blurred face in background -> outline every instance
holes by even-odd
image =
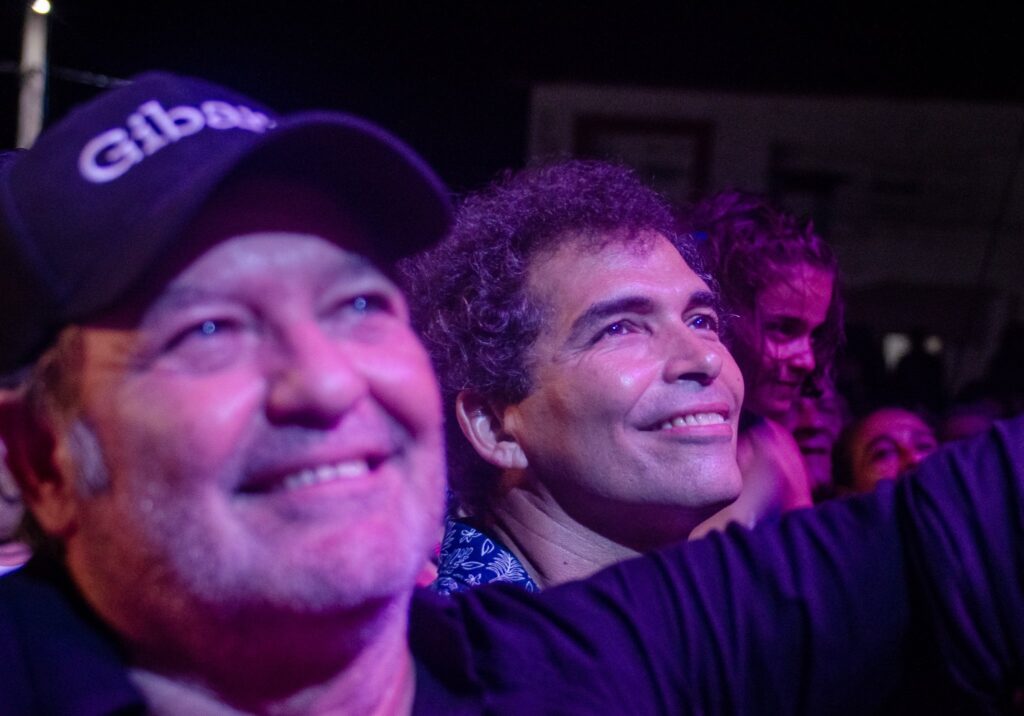
[[[801,395],[793,403],[783,422],[783,426],[791,432],[801,451],[810,481],[812,491],[828,484],[832,481],[832,453],[834,445],[847,419],[847,410],[842,396],[837,393],[832,385],[828,384],[819,396]]]
[[[872,490],[880,480],[894,478],[904,474],[937,449],[938,444],[934,431],[923,419],[913,412],[898,408],[883,408],[870,414],[859,422],[851,434],[848,453],[853,487],[858,493]]]
[[[744,407],[757,414],[781,421],[799,396],[803,384],[816,368],[815,347],[816,339],[825,322],[832,297],[834,276],[831,271],[806,263],[774,268],[779,278],[758,292],[753,310],[738,320],[736,326],[737,354],[747,387],[747,401]],[[766,270],[774,270],[768,264]]]
[[[23,563],[29,556],[27,547],[17,540],[15,536],[21,520],[23,509],[13,477],[9,472],[4,460],[6,451],[0,442],[0,574]]]

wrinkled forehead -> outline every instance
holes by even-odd
[[[648,231],[634,234],[615,234],[598,237],[586,236],[566,239],[554,250],[536,256],[530,265],[526,293],[535,308],[539,309],[545,331],[559,332],[601,315],[627,309],[650,311],[657,306],[670,307],[681,301],[685,304],[697,303],[718,309],[718,297],[705,279],[693,269],[676,245],[660,232]]]

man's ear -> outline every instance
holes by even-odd
[[[487,462],[501,469],[524,469],[529,465],[526,456],[515,437],[507,431],[503,425],[504,411],[495,407],[493,403],[482,398],[471,391],[464,390],[459,393],[455,402],[455,410],[456,418],[463,433],[479,455]]]
[[[77,503],[72,476],[62,469],[57,458],[56,432],[50,422],[38,419],[28,407],[21,393],[4,392],[0,397],[0,439],[6,452],[7,465],[17,484],[23,505],[32,513],[45,532],[59,538],[68,536],[77,523]]]

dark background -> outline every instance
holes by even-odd
[[[805,95],[1024,103],[1024,9],[992,10],[993,2],[955,5],[893,3],[877,8],[865,4],[685,2],[663,3],[478,2],[331,3],[54,0],[49,37],[50,76],[47,122],[98,91],[95,85],[74,80],[85,74],[123,79],[148,69],[165,69],[201,76],[236,88],[282,111],[324,106],[367,116],[409,140],[457,191],[478,187],[502,168],[520,166],[525,160],[531,86],[551,82]],[[912,302],[902,280],[892,289],[915,316],[932,317],[929,329],[953,345],[972,346],[986,293],[983,271],[975,282],[971,268],[958,294],[945,285],[929,286]],[[0,149],[14,144],[17,107],[17,74],[25,0],[0,0]],[[872,319],[863,337],[852,330],[849,353],[869,367],[880,361],[880,336],[895,330],[888,299],[871,301],[850,292],[848,317],[859,313]],[[888,398],[888,378],[878,371],[858,374],[849,382]],[[995,255],[996,229],[986,244],[965,249],[964,266],[973,266],[974,254]],[[1016,323],[1018,349],[1008,367],[1024,361],[1024,323]],[[946,364],[947,377],[957,379],[964,361],[958,358]],[[955,297],[942,303],[928,300],[933,294]],[[1024,406],[1024,384],[1016,389]]]
[[[1024,102],[1024,38],[1018,10],[995,12],[982,3],[965,7],[892,3],[884,9],[817,2],[780,5],[709,2],[644,3],[442,2],[396,3],[200,2],[143,2],[54,0],[49,39],[51,70],[48,122],[97,90],[66,78],[69,70],[123,78],[145,69],[160,68],[201,75],[237,88],[283,110],[323,105],[369,116],[411,141],[457,190],[478,185],[502,167],[522,164],[525,152],[530,84],[551,81],[768,92],[1009,101]],[[23,1],[4,0],[0,17],[0,86],[0,147],[13,145],[18,84],[10,66],[19,60]]]

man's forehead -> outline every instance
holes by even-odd
[[[311,295],[330,287],[353,284],[365,287],[367,279],[377,279],[390,283],[374,262],[364,255],[350,251],[317,234],[285,231],[265,231],[228,237],[212,245],[166,284],[147,309],[147,314],[165,311],[171,312],[203,302],[243,297],[273,302],[285,293]]]
[[[674,244],[660,232],[648,232],[638,235],[621,235],[608,237],[598,243],[592,236],[563,242],[552,252],[548,252],[531,265],[527,291],[544,317],[543,333],[556,338],[566,335],[570,341],[591,329],[593,325],[621,313],[652,313],[667,309],[677,310],[681,301],[686,310],[698,306],[720,309],[718,298],[702,277],[693,270]]]
[[[703,278],[695,272],[675,245],[659,231],[631,231],[620,229],[602,233],[567,234],[559,241],[533,256],[530,261],[527,282],[529,292],[537,299],[546,300],[564,291],[563,282],[588,284],[591,277],[585,267],[603,268],[609,258],[614,262],[616,257],[625,257],[627,261],[634,259],[645,259],[655,253],[662,260],[661,267],[666,269],[665,274],[675,273],[684,278],[693,289],[706,292],[710,290]],[[613,292],[617,284],[615,270],[607,270],[603,287]],[[564,268],[577,264],[584,270],[567,272]]]

